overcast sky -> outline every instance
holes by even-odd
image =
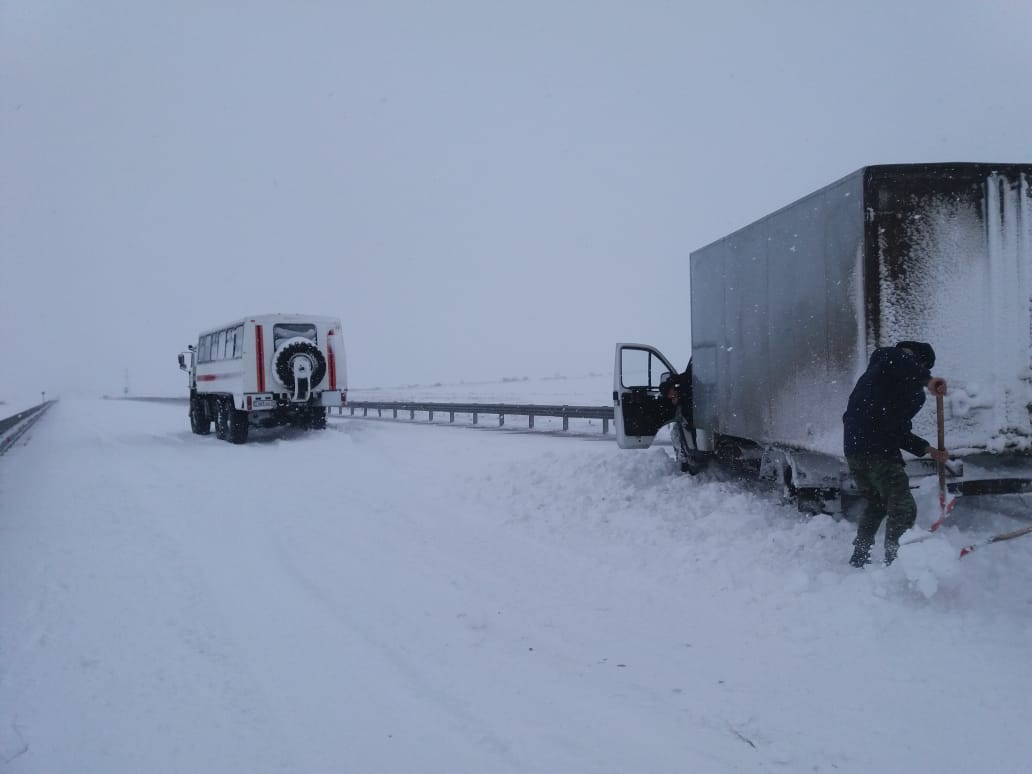
[[[1032,4],[1023,1],[881,0],[862,2],[621,2],[577,0],[350,2],[0,0],[0,321],[4,329],[0,396],[36,391],[119,393],[127,374],[135,394],[185,393],[175,357],[202,329],[250,314],[278,311],[338,315],[343,321],[351,387],[609,372],[616,340],[653,342],[682,366],[689,354],[688,259],[689,252],[866,164],[928,161],[1032,162]]]

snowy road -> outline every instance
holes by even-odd
[[[344,419],[322,434],[271,433],[244,448],[189,434],[182,406],[140,403],[62,400],[0,464],[0,772],[478,772],[1027,772],[1032,744],[1026,731],[1032,637],[1032,542],[1013,541],[958,562],[955,549],[972,535],[945,528],[941,537],[906,547],[894,567],[855,571],[845,565],[852,527],[825,517],[809,519],[711,473],[693,479],[675,474],[663,450],[620,452],[611,441]]]

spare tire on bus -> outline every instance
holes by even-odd
[[[303,357],[310,361],[312,375],[309,383],[313,387],[319,384],[326,375],[326,360],[324,356],[313,342],[305,338],[295,337],[283,343],[273,356],[273,367],[276,378],[284,386],[292,390],[295,386],[295,380],[293,370],[293,364],[296,358]]]

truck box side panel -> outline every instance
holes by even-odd
[[[862,287],[863,230],[864,226],[862,175],[858,172],[692,254],[692,322],[696,424],[702,429],[764,443],[783,444],[833,454],[841,454],[841,416],[858,363],[864,359]]]
[[[772,425],[762,440],[838,455],[842,448],[842,417],[858,364],[866,361],[863,333],[863,277],[862,270],[864,219],[861,175],[855,175],[821,190],[809,206],[799,206],[786,211],[778,224],[770,248],[771,281],[770,285],[771,333],[776,343],[771,348]]]
[[[910,338],[931,342],[939,355],[934,372],[950,379],[946,410],[947,447],[958,451],[1029,452],[1032,442],[1032,165],[927,164],[867,167],[692,254],[692,325],[696,423],[701,429],[769,444],[793,446],[837,456],[841,455],[841,418],[849,393],[874,348]],[[929,403],[914,422],[916,432],[933,439],[935,417]]]
[[[1027,451],[1032,448],[1030,351],[1032,346],[1032,202],[1032,165],[938,164],[867,167],[864,193],[874,217],[867,246],[867,350],[908,338],[932,342],[938,356],[934,372],[950,380],[946,411],[947,447],[991,451]],[[934,413],[926,409],[915,418],[915,431],[927,438],[934,438]]]

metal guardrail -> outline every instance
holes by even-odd
[[[50,400],[6,418],[0,420],[0,455],[4,454],[45,412],[56,401]]]
[[[377,411],[377,417],[383,417],[385,410],[393,413],[390,418],[398,419],[398,412],[408,412],[410,419],[414,419],[417,412],[428,414],[428,421],[433,422],[435,413],[449,414],[449,422],[454,423],[456,414],[472,416],[472,424],[478,424],[479,416],[485,414],[498,416],[498,426],[504,426],[506,416],[528,416],[528,428],[534,428],[535,417],[550,417],[563,419],[563,431],[569,431],[569,419],[602,419],[602,433],[608,433],[609,424],[614,418],[614,408],[610,406],[591,407],[585,406],[518,404],[439,403],[417,402],[384,402],[348,401],[340,412],[349,411],[351,416],[355,416],[356,410],[361,410],[363,418],[369,416],[369,410]]]
[[[522,404],[444,403],[422,402],[386,402],[348,401],[338,412],[342,416],[348,411],[352,417],[356,415],[356,410],[362,410],[361,417],[368,417],[370,410],[377,411],[377,417],[383,418],[385,410],[391,412],[390,418],[398,419],[398,412],[408,412],[410,419],[414,419],[417,412],[428,414],[428,421],[433,422],[435,414],[449,414],[449,422],[454,423],[456,415],[472,415],[472,424],[477,425],[481,414],[498,415],[498,426],[505,426],[505,416],[527,416],[529,429],[533,429],[535,417],[562,418],[564,431],[569,431],[569,419],[598,419],[602,421],[602,434],[608,434],[609,424],[614,418],[614,409],[610,406],[593,407],[583,406]],[[187,404],[190,400],[184,397],[104,396],[110,399]]]
[[[112,396],[104,395],[103,400],[123,400],[147,402],[182,404],[184,405],[189,403],[190,399],[188,396],[166,397],[158,396]]]

